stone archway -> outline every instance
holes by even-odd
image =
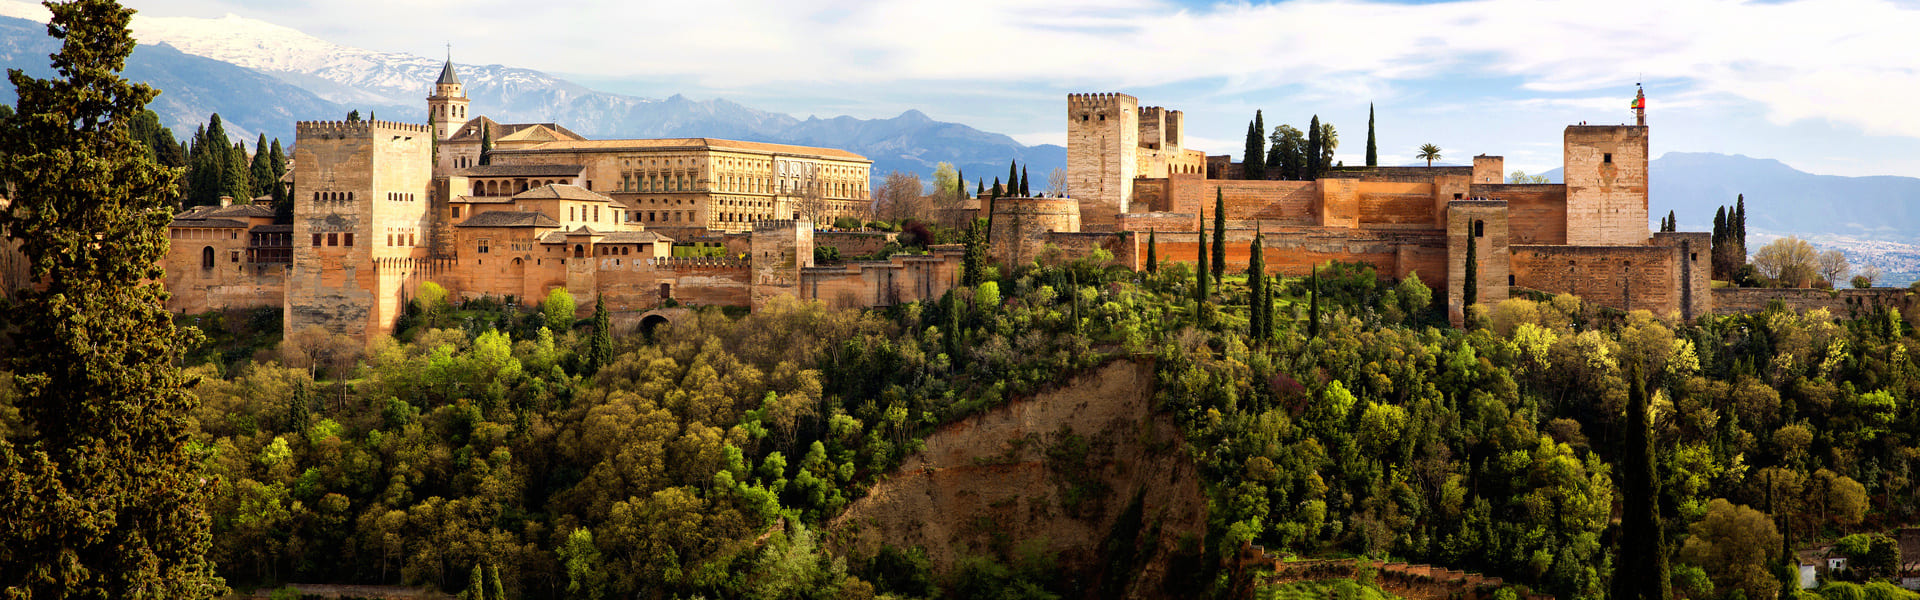
[[[650,337],[659,327],[679,324],[692,318],[695,314],[691,309],[678,307],[649,310],[640,314],[634,319],[631,331]]]

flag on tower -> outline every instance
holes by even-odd
[[[1636,97],[1630,106],[1631,109],[1638,110],[1643,110],[1645,107],[1644,91],[1637,92]]]

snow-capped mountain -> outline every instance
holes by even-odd
[[[1010,159],[1027,163],[1035,174],[1065,165],[1064,147],[1055,146],[1027,147],[1004,135],[979,131],[961,124],[938,122],[912,109],[893,119],[818,118],[798,119],[789,115],[759,110],[722,99],[696,100],[678,95],[660,100],[597,91],[535,70],[496,65],[455,64],[475,112],[505,122],[556,122],[589,137],[711,137],[835,147],[862,153],[874,160],[876,178],[894,169],[927,175],[935,162],[947,161],[974,172],[998,172]],[[302,110],[326,112],[293,115],[294,119],[340,119],[350,109],[398,120],[424,121],[425,99],[444,59],[370,50],[333,43],[289,27],[233,15],[217,18],[151,17],[136,14],[130,26],[143,48],[160,47],[258,72],[325,102],[302,102]],[[44,22],[49,17],[44,7],[19,0],[0,0],[0,16]],[[210,107],[196,116],[183,106],[162,116],[183,135],[217,109],[232,124],[228,110]],[[242,131],[267,131],[269,136],[291,136],[292,118],[284,123],[237,123]],[[219,96],[219,89],[198,92],[190,79],[173,85],[175,97]]]

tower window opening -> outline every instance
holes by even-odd
[[[1603,153],[1603,163],[1612,163],[1612,153]]]
[[[1484,221],[1476,220],[1473,224],[1473,237],[1484,237]]]

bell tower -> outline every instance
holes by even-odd
[[[467,112],[469,101],[464,92],[463,86],[455,73],[449,57],[435,85],[434,92],[428,99],[430,121],[436,141],[445,141],[463,124],[469,119]]]

